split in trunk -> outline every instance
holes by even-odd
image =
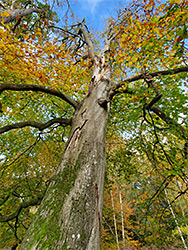
[[[109,91],[110,79],[106,79],[106,74],[109,76],[108,68],[103,73],[103,78],[97,82],[90,92],[85,98],[76,111],[72,120],[72,126],[68,142],[64,152],[62,162],[58,170],[52,180],[48,188],[44,198],[30,227],[19,249],[39,249],[43,250],[62,249],[87,249],[100,250],[100,238],[102,217],[103,195],[106,158],[106,148],[105,146],[106,128],[110,105],[109,101]]]

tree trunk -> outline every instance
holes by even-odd
[[[185,250],[188,250],[188,248],[186,244],[185,240],[183,236],[183,234],[179,226],[178,222],[176,218],[176,216],[170,202],[168,197],[168,193],[166,189],[164,189],[164,190],[168,204],[173,217],[175,221],[176,225],[178,229],[178,231],[180,235],[182,242],[184,246]]]
[[[120,250],[119,243],[118,235],[117,228],[116,218],[115,211],[114,203],[113,198],[113,192],[111,188],[110,192],[112,205],[113,213],[114,224],[115,230],[116,239],[117,249]]]
[[[126,250],[125,243],[125,236],[124,223],[124,219],[123,208],[123,204],[121,195],[121,191],[119,187],[118,185],[118,188],[119,196],[121,211],[121,218],[122,228],[122,232],[123,246],[122,250]]]
[[[103,200],[103,196],[106,156],[106,129],[109,110],[109,90],[110,80],[104,77],[96,83],[90,92],[84,99],[80,106],[75,113],[72,122],[72,126],[68,142],[64,152],[62,162],[58,170],[52,180],[48,188],[44,198],[26,235],[19,249],[20,250],[42,250],[63,249],[82,250],[80,249],[96,250],[100,250],[100,240]]]

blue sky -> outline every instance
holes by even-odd
[[[126,0],[120,0],[122,1],[116,0],[78,0],[76,1],[75,1],[73,6],[72,8],[76,16],[79,17],[80,21],[82,21],[84,17],[85,19],[86,17],[86,25],[91,26],[100,31],[104,28],[103,20],[104,20],[113,15],[115,15],[117,8],[120,4],[124,4],[125,7]]]

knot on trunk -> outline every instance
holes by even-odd
[[[107,108],[108,103],[112,102],[111,101],[110,99],[100,98],[98,100],[98,104],[103,108],[106,110]]]

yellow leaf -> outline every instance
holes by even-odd
[[[8,17],[10,14],[6,11],[4,11],[1,15],[1,17]]]

